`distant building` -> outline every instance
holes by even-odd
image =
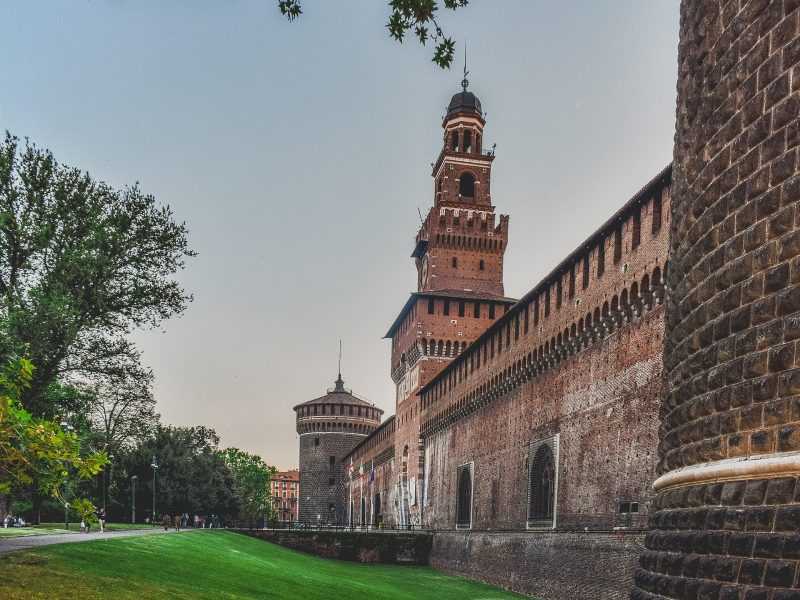
[[[297,521],[299,517],[299,510],[300,478],[298,469],[294,469],[282,472],[279,472],[273,476],[270,483],[272,504],[276,519],[283,522]]]

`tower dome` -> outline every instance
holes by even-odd
[[[472,113],[482,117],[482,110],[480,101],[474,93],[467,91],[465,86],[463,90],[453,95],[448,106],[447,115],[449,117],[458,113]]]

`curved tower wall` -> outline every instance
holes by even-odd
[[[346,474],[342,459],[379,426],[383,411],[346,391],[340,375],[332,389],[326,395],[294,407],[296,414],[296,426],[299,437],[300,498],[299,505],[299,520],[316,524],[345,524],[348,520],[344,481]]]
[[[795,0],[706,2],[683,0],[681,7],[678,90],[665,366],[668,388],[661,412],[659,476],[646,546],[632,598],[712,598],[716,600],[782,600],[800,597],[798,574],[800,554],[800,399],[800,286],[800,232],[798,158],[800,95],[800,4]]]

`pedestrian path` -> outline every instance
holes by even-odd
[[[99,531],[94,533],[69,533],[46,535],[39,535],[0,539],[0,555],[15,551],[56,544],[85,542],[99,540],[106,540],[131,537],[172,533],[177,533],[173,530],[165,531],[161,528],[145,529],[100,533]],[[188,532],[187,529],[180,533]]]

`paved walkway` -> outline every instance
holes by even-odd
[[[99,532],[85,534],[79,533],[69,533],[46,535],[37,535],[0,539],[0,555],[15,551],[56,544],[85,542],[97,540],[104,540],[151,535],[177,533],[173,530],[166,532],[161,528],[149,529],[121,531],[101,533]],[[180,533],[188,532],[187,529]]]

